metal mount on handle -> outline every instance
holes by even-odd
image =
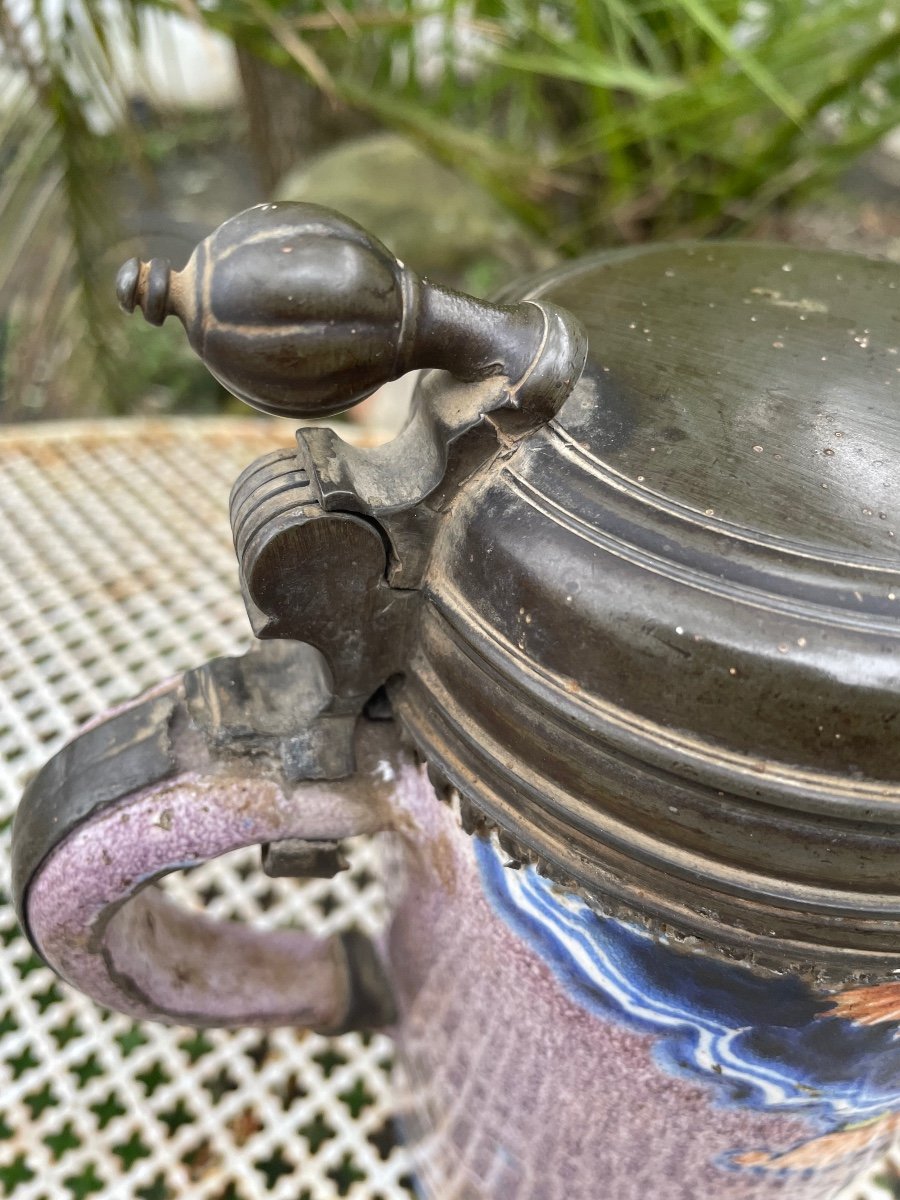
[[[384,769],[386,760],[400,762],[391,723],[321,717],[329,689],[317,653],[306,644],[262,643],[243,657],[216,659],[93,722],[56,754],[32,780],[20,804],[13,832],[12,885],[14,903],[29,940],[58,973],[99,1002],[138,1017],[178,1023],[227,1026],[301,1024],[329,1033],[388,1025],[395,1018],[391,994],[375,945],[358,930],[323,939],[296,929],[263,930],[180,908],[154,885],[160,876],[242,847],[262,844],[264,868],[269,875],[329,875],[346,865],[338,849],[343,837],[390,828],[392,818]]]
[[[232,392],[267,412],[296,417],[332,415],[413,368],[434,368],[403,432],[390,445],[363,452],[323,428],[298,431],[298,448],[265,456],[243,473],[232,494],[232,523],[246,605],[256,634],[284,642],[258,646],[243,659],[214,660],[89,726],[45,765],[22,799],[13,836],[13,884],[17,909],[34,944],[60,974],[101,1002],[138,1016],[201,1024],[297,1023],[328,1032],[389,1024],[395,1012],[375,945],[359,932],[325,940],[297,930],[262,931],[209,921],[171,905],[152,884],[163,874],[248,845],[263,845],[263,867],[270,875],[327,875],[342,868],[341,840],[393,828],[393,789],[416,788],[420,769],[400,744],[399,731],[370,700],[407,664],[421,602],[419,586],[441,516],[463,481],[553,415],[573,388],[585,361],[586,337],[578,321],[550,305],[493,306],[425,283],[354,223],[317,206],[271,204],[238,215],[200,244],[183,272],[161,261],[126,263],[118,277],[119,300],[157,324],[176,313],[201,358]]]
[[[309,641],[324,655],[332,672],[332,714],[354,714],[382,683],[403,670],[421,581],[439,519],[466,479],[557,413],[580,377],[587,354],[587,335],[576,317],[543,301],[497,306],[432,284],[419,277],[354,222],[327,209],[308,204],[274,203],[257,206],[230,219],[199,246],[182,272],[171,271],[164,260],[128,261],[118,275],[118,297],[127,312],[139,306],[152,324],[176,314],[207,368],[235,395],[267,413],[299,418],[325,417],[347,408],[411,370],[432,369],[419,386],[409,420],[401,433],[387,445],[360,451],[326,428],[300,428],[297,449],[267,455],[243,473],[232,492],[232,522],[246,606],[257,636]]]

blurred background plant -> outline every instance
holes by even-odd
[[[268,197],[317,199],[346,209],[431,274],[485,293],[523,270],[593,247],[665,237],[721,236],[774,230],[793,208],[825,195],[900,121],[900,10],[889,0],[450,0],[0,0],[0,398],[4,419],[139,411],[204,411],[227,403],[172,330],[171,338],[114,315],[110,280],[118,260],[149,248],[183,260],[195,241],[233,210]],[[181,63],[185,96],[148,78],[158,61]]]

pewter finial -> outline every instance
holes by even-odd
[[[161,258],[153,258],[146,264],[135,257],[128,260],[118,271],[116,283],[116,292],[119,303],[125,312],[132,313],[136,306],[141,308],[147,321],[155,325],[161,325],[169,314],[173,311],[169,303],[169,294],[171,271],[169,262]]]

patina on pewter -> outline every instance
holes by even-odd
[[[155,873],[242,840],[268,842],[267,869],[296,875],[339,868],[338,842],[348,831],[395,831],[395,917],[384,944],[297,942],[302,971],[279,971],[280,942],[254,946],[270,1004],[256,1012],[209,997],[208,1020],[280,1020],[295,986],[297,1017],[325,1028],[392,1021],[417,1101],[409,1135],[421,1139],[421,1184],[439,1200],[595,1200],[599,1188],[624,1200],[665,1192],[673,1200],[824,1200],[882,1150],[900,1122],[900,889],[894,872],[899,820],[900,598],[900,270],[852,257],[750,245],[657,247],[598,256],[524,283],[493,307],[422,282],[350,221],[312,206],[273,204],[248,210],[211,235],[180,274],[158,261],[122,268],[119,299],[157,323],[175,313],[198,352],[235,393],[266,410],[303,417],[334,412],[412,367],[425,367],[405,430],[389,445],[361,452],[323,428],[299,429],[296,447],[263,457],[238,479],[231,518],[248,615],[263,643],[245,665],[215,663],[83,736],[32,783],[15,828],[17,901],[38,948],[79,986],[132,1011],[203,1020],[204,1002],[176,970],[181,926],[142,891]],[[138,833],[116,844],[110,823],[134,813]],[[235,970],[233,953],[201,972],[207,984]],[[412,751],[450,804],[437,804]],[[121,867],[117,896],[103,856]],[[77,865],[99,884],[79,891]],[[254,775],[269,799],[250,801]],[[115,763],[151,766],[116,776]]]
[[[895,969],[900,916],[895,867],[900,742],[891,735],[898,708],[897,624],[900,428],[896,268],[855,257],[742,245],[654,248],[585,260],[510,292],[517,305],[500,310],[424,285],[354,226],[303,206],[270,205],[240,215],[203,243],[166,295],[198,349],[244,398],[271,412],[275,379],[279,411],[297,416],[330,413],[342,383],[344,406],[410,365],[450,365],[463,386],[434,371],[422,381],[408,428],[386,448],[359,452],[328,430],[299,430],[298,451],[257,463],[235,485],[231,509],[245,595],[257,635],[305,639],[323,651],[351,708],[388,681],[395,709],[430,765],[510,839],[516,857],[540,860],[563,879],[671,925],[778,964],[785,953],[838,972]],[[566,357],[544,355],[539,378],[530,365],[539,330],[521,299],[554,313]],[[127,272],[121,291],[157,313],[163,272],[152,266]],[[575,314],[590,332],[592,353],[577,388],[561,408],[581,349],[559,309]],[[520,408],[500,407],[499,374],[528,381]],[[366,341],[381,321],[379,354]],[[378,313],[354,300],[379,295]]]

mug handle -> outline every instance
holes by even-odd
[[[33,779],[20,804],[13,832],[13,893],[22,924],[36,950],[59,975],[98,1002],[138,1018],[203,1026],[300,1025],[328,1034],[389,1025],[395,1016],[391,993],[378,953],[368,936],[354,931],[323,938],[295,930],[260,930],[179,908],[154,884],[161,876],[243,847],[261,843],[267,874],[331,874],[340,864],[336,844],[344,837],[390,829],[392,791],[417,775],[417,768],[400,754],[394,722],[325,714],[331,693],[319,653],[303,643],[263,642],[242,658],[218,659],[179,677],[84,727]]]

